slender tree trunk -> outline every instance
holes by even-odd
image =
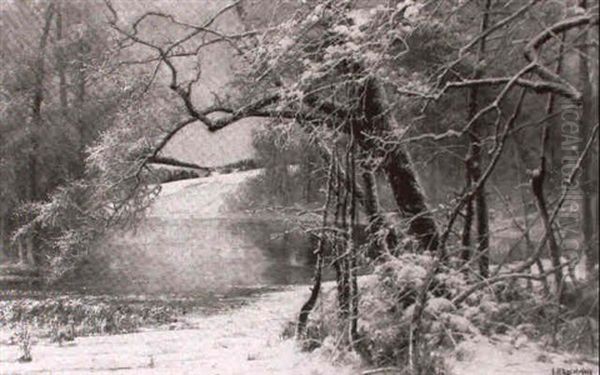
[[[546,122],[543,129],[540,156],[540,165],[538,170],[538,174],[533,176],[532,180],[533,188],[539,190],[538,205],[544,225],[544,229],[549,232],[548,241],[552,263],[554,268],[556,268],[555,277],[557,296],[557,301],[562,302],[564,293],[563,294],[564,276],[563,271],[560,265],[562,252],[557,242],[552,228],[549,223],[548,213],[546,212],[545,203],[543,197],[543,185],[545,181],[545,176],[547,168],[547,160],[546,151],[550,142],[550,126]],[[555,71],[557,75],[561,75],[563,68],[563,64],[564,44],[566,40],[566,34],[561,34],[561,43],[559,49],[559,56]],[[550,92],[548,99],[546,110],[546,114],[550,115],[554,110],[555,103],[556,99],[554,95]],[[537,177],[541,181],[535,181]]]
[[[86,83],[85,60],[88,47],[87,43],[84,41],[80,41],[77,59],[74,65],[74,79],[75,87],[74,100],[76,107],[80,109],[78,117],[79,145],[79,150],[81,165],[80,173],[83,173],[85,168],[84,162],[85,158],[85,148],[89,141],[91,136],[84,118],[82,118],[82,112],[86,97]]]
[[[336,273],[336,280],[338,304],[338,308],[340,321],[347,322],[350,314],[350,305],[349,301],[350,295],[350,287],[348,269],[348,258],[346,255],[347,245],[347,228],[346,224],[347,206],[347,193],[345,190],[345,177],[337,165],[335,176],[336,182],[336,199],[335,222],[335,228],[339,231],[334,234],[335,238],[332,246],[334,258],[332,262]]]
[[[39,135],[42,125],[42,118],[41,111],[44,98],[45,56],[45,51],[49,34],[49,30],[54,12],[53,4],[51,3],[47,7],[44,18],[45,20],[40,40],[37,60],[34,69],[34,75],[35,79],[33,96],[31,106],[32,136],[32,151],[29,158],[30,176],[30,200],[35,201],[39,199],[39,194],[37,164]]]
[[[369,223],[368,232],[371,238],[378,238],[382,231],[385,233],[385,243],[377,243],[376,246],[369,255],[375,258],[389,250],[395,249],[399,241],[393,227],[383,214],[380,206],[376,178],[371,166],[366,165],[362,165],[363,171],[362,177],[364,188],[358,183],[354,186],[354,194],[359,202],[363,207]],[[330,163],[335,159],[332,152],[328,151],[321,154],[324,159]],[[347,172],[340,171],[343,176]]]
[[[44,98],[45,57],[45,51],[47,43],[54,10],[54,6],[51,2],[47,7],[44,18],[45,20],[40,40],[37,60],[34,69],[34,75],[35,79],[33,96],[31,106],[31,152],[29,156],[29,200],[32,202],[38,201],[41,197],[41,193],[38,181],[38,164],[39,142],[40,133],[43,125],[41,111]],[[36,245],[35,238],[30,236],[26,242],[26,258],[32,266],[34,261],[33,249]]]
[[[371,236],[375,241],[376,248],[371,250],[370,256],[376,257],[382,254],[388,254],[396,248],[398,241],[395,232],[387,224],[385,219],[382,214],[377,189],[377,185],[375,175],[370,169],[365,169],[362,174],[363,183],[365,187],[364,192],[363,204],[368,220],[368,229]]]
[[[528,257],[533,255],[535,251],[529,232],[530,228],[528,217],[529,213],[527,206],[530,201],[526,197],[524,191],[521,191],[521,198],[523,210],[523,214],[525,219],[525,231],[524,235],[529,252],[526,257]],[[518,142],[514,142],[515,150],[515,163],[517,166],[517,176],[518,186],[522,185],[520,170],[521,172],[523,170],[522,165],[524,162],[524,155]],[[545,271],[539,255],[535,258],[535,265],[538,269],[538,273],[541,275],[545,273]],[[544,277],[541,281],[545,292],[549,295],[550,293],[550,289],[546,278]],[[531,267],[531,271],[533,271],[533,264]]]
[[[546,203],[544,193],[544,184],[546,175],[545,146],[548,142],[548,127],[546,124],[542,137],[542,148],[540,158],[540,167],[534,171],[531,180],[531,185],[533,194],[536,200],[536,204],[548,239],[551,260],[555,271],[555,281],[558,301],[561,302],[563,294],[562,292],[563,288],[564,274],[561,266],[560,255],[560,249],[557,244],[553,229],[551,225]]]
[[[487,277],[489,274],[489,257],[488,253],[489,243],[489,223],[487,201],[485,189],[485,184],[481,184],[475,193],[472,201],[467,202],[467,214],[471,214],[473,200],[475,204],[475,215],[477,219],[477,253],[479,257],[479,270],[481,277]],[[469,152],[466,163],[467,169],[467,175],[471,182],[469,186],[480,179],[481,175],[481,166],[482,162],[481,153],[481,137],[480,122],[478,120],[469,136]],[[470,91],[468,111],[468,117],[470,121],[477,113],[479,109],[478,97],[480,93],[477,86],[473,86]],[[488,28],[489,18],[489,13],[491,6],[491,0],[486,0],[483,12],[480,29],[481,34]],[[479,65],[483,58],[486,51],[486,38],[481,38],[478,46],[476,64]],[[474,77],[476,79],[481,78],[482,72],[480,67],[476,65]],[[472,218],[467,217],[465,221],[465,230],[470,236],[470,228],[466,229]],[[463,233],[463,240],[467,241]]]
[[[477,237],[478,243],[477,252],[479,256],[479,269],[481,277],[486,278],[489,276],[489,222],[487,200],[483,184],[476,195],[477,212]]]
[[[31,266],[35,266],[36,262],[34,254],[34,248],[36,248],[37,244],[36,237],[32,236],[28,236],[26,239],[26,248],[25,246],[27,263]]]
[[[55,21],[56,25],[56,38],[58,45],[56,50],[57,68],[59,76],[59,95],[61,110],[63,111],[63,115],[65,115],[68,107],[68,96],[67,85],[64,56],[64,50],[62,45],[63,35],[62,10],[59,3],[57,3],[56,17]]]
[[[324,263],[325,249],[327,242],[327,231],[323,229],[315,252],[316,258],[313,281],[313,286],[309,298],[302,307],[299,315],[296,333],[296,338],[303,338],[305,334],[306,328],[308,321],[309,315],[315,306],[320,293],[321,287],[322,271]],[[333,182],[335,167],[332,163],[331,165],[327,180],[327,193],[324,208],[322,226],[324,228],[327,226],[328,220],[328,215],[330,207],[333,188]]]
[[[356,228],[357,218],[355,186],[357,185],[356,180],[356,170],[355,153],[354,134],[351,133],[351,145],[346,160],[348,174],[347,172],[346,186],[349,207],[348,212],[348,237],[347,242],[348,264],[349,292],[349,336],[353,347],[358,339],[358,314],[359,316],[358,301],[359,297],[357,279],[357,247],[354,241],[354,235]]]
[[[470,196],[465,204],[465,208],[463,230],[461,236],[461,260],[466,264],[470,260],[471,252],[471,232],[473,220],[474,213],[473,212],[473,200]],[[470,190],[472,185],[471,166],[472,161],[470,153],[465,159],[466,173],[465,183],[466,191]]]
[[[22,242],[20,239],[18,242],[17,240],[17,250],[19,262],[19,264],[25,264],[25,255]]]
[[[419,183],[410,158],[403,146],[397,144],[386,148],[375,140],[384,137],[391,131],[398,128],[395,118],[389,110],[389,104],[385,90],[375,78],[369,78],[366,83],[362,97],[361,107],[365,110],[365,118],[354,132],[358,145],[364,150],[374,156],[382,159],[381,167],[387,176],[400,214],[409,220],[409,232],[416,237],[422,250],[436,250],[438,246],[438,231],[434,220],[426,205],[423,191]]]
[[[4,255],[4,257],[8,257],[10,255],[8,251],[7,244],[7,230],[6,215],[4,211],[3,212],[4,208],[0,206],[0,258],[1,260]]]

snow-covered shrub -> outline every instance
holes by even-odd
[[[514,327],[522,326],[527,328],[531,325],[538,327],[551,323],[550,317],[556,316],[556,306],[548,303],[545,296],[528,289],[525,284],[514,282],[499,282],[473,294],[460,308],[460,314],[469,320],[483,333],[488,335],[497,334],[504,334]]]
[[[375,267],[374,276],[366,276],[359,279],[359,341],[352,345],[365,361],[372,364],[405,366],[408,362],[409,353],[413,332],[413,314],[418,295],[426,286],[429,271],[433,264],[433,258],[427,255],[405,254],[390,259]],[[430,363],[435,368],[439,354],[434,354],[425,348],[442,348],[479,331],[472,323],[461,315],[450,299],[466,286],[463,274],[440,270],[429,285],[428,296],[422,319],[423,345],[421,352],[429,358],[421,357],[422,361]],[[341,346],[337,344],[347,328],[342,325],[337,313],[336,291],[332,290],[322,296],[320,303],[311,316],[308,328],[308,337],[313,347],[316,340],[322,344],[320,350],[330,351],[339,350]]]
[[[556,340],[561,346],[561,347],[570,351],[581,352],[598,356],[598,346],[599,328],[597,319],[587,316],[581,316],[573,319],[566,320],[559,325]]]
[[[430,272],[435,260],[428,255],[405,254],[390,258],[374,267],[373,275],[359,277],[359,299],[358,340],[350,345],[369,365],[406,367],[418,349],[420,363],[433,366],[424,373],[436,373],[437,360],[444,353],[457,347],[460,342],[473,336],[483,335],[509,334],[520,340],[534,339],[557,330],[557,317],[561,317],[556,337],[563,343],[579,350],[586,346],[598,346],[592,339],[597,336],[598,328],[597,320],[589,318],[565,319],[564,306],[559,308],[552,297],[529,288],[527,284],[509,280],[492,283],[474,291],[458,305],[452,302],[475,285],[479,285],[480,280],[471,280],[457,268],[440,266],[432,278]],[[310,317],[305,348],[311,350],[315,348],[337,358],[344,358],[348,346],[340,344],[349,329],[339,317],[335,288],[326,289]],[[422,291],[427,287],[426,302],[420,318],[419,342],[415,341],[415,314]]]
[[[441,267],[429,284],[427,279],[433,263],[433,258],[427,255],[404,254],[379,265],[375,270],[376,281],[371,288],[365,289],[360,302],[361,318],[359,322],[361,334],[368,343],[368,351],[373,362],[379,364],[406,363],[414,327],[413,320],[417,300],[424,287],[428,288],[426,303],[423,311],[421,327],[423,340],[422,345],[428,348],[441,348],[454,342],[467,335],[476,333],[477,329],[466,319],[460,315],[451,300],[458,292],[463,290],[466,284],[463,275],[454,271],[448,272]]]
[[[17,335],[17,340],[21,353],[21,355],[18,360],[20,362],[32,362],[31,346],[32,347],[30,331],[27,323],[21,323],[18,328]]]

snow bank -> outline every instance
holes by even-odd
[[[251,170],[241,172],[177,181],[163,184],[159,196],[148,213],[148,217],[153,218],[169,219],[184,218],[188,219],[199,218],[206,219],[222,217],[225,203],[228,196],[236,193],[240,186],[249,179],[258,175],[261,170]]]

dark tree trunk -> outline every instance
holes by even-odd
[[[366,83],[362,97],[361,108],[364,108],[364,120],[359,122],[359,127],[355,132],[358,145],[364,150],[374,156],[382,159],[381,167],[387,176],[400,214],[409,220],[409,232],[416,237],[422,250],[435,250],[438,246],[438,231],[434,220],[425,203],[425,196],[419,183],[411,161],[407,152],[401,145],[394,145],[390,147],[384,147],[377,139],[388,135],[390,131],[398,128],[395,118],[389,110],[389,105],[385,91],[381,84],[374,78],[369,78]]]
[[[33,97],[31,104],[31,149],[28,162],[29,168],[29,189],[28,194],[29,201],[33,202],[38,201],[41,197],[38,179],[38,164],[39,142],[40,133],[42,128],[42,105],[44,98],[45,57],[45,51],[47,43],[54,10],[52,2],[46,9],[44,20],[44,24],[40,40],[37,60],[33,68],[35,77]],[[36,244],[34,239],[31,235],[26,242],[26,260],[33,264],[34,259],[33,252],[33,248]]]
[[[473,219],[474,213],[473,200],[473,196],[470,195],[466,198],[464,215],[463,228],[461,235],[461,247],[460,258],[465,265],[471,258],[471,247]],[[471,190],[473,179],[472,175],[473,167],[472,165],[473,161],[471,150],[472,145],[469,137],[469,145],[468,143],[469,150],[464,160],[465,172],[465,193]],[[468,116],[469,118],[473,115],[471,114],[473,105],[472,100],[469,104],[469,111]],[[469,268],[465,268],[465,272],[469,272]]]
[[[300,338],[304,337],[308,321],[309,315],[315,306],[319,296],[321,288],[322,271],[324,263],[325,249],[327,242],[327,232],[323,229],[319,238],[317,248],[315,252],[316,260],[314,272],[313,285],[309,299],[305,302],[300,311],[296,332],[296,337]],[[331,163],[327,181],[327,190],[324,208],[322,224],[324,229],[327,225],[333,187],[333,174],[335,170],[335,166]]]
[[[80,165],[79,173],[83,174],[85,167],[84,161],[85,159],[85,149],[91,137],[90,131],[86,120],[83,116],[83,112],[86,98],[86,81],[85,60],[89,47],[86,42],[82,40],[79,43],[76,60],[73,65],[73,77],[74,87],[73,100],[75,105],[78,109],[77,119],[79,142],[78,147]]]
[[[2,208],[0,204],[0,250],[2,254],[0,255],[0,259],[4,256],[8,257],[10,255],[7,248],[7,233],[8,233],[7,229],[7,225],[6,214],[3,210],[3,206]]]
[[[557,297],[558,301],[562,303],[563,297],[564,274],[561,265],[561,251],[555,237],[550,221],[546,206],[544,194],[544,186],[548,162],[547,161],[546,151],[550,143],[550,125],[545,123],[542,133],[540,157],[540,162],[538,170],[534,171],[532,178],[532,189],[536,198],[538,210],[542,219],[545,231],[548,233],[548,241],[551,260],[554,268],[556,268],[555,274],[555,278]],[[558,76],[562,73],[564,48],[566,35],[563,33],[560,47],[559,48],[559,57],[555,71]],[[554,111],[555,97],[552,93],[549,93],[546,110],[546,114],[549,115]],[[543,271],[540,260],[539,265],[540,271]]]
[[[356,273],[357,269],[357,247],[354,242],[354,235],[356,228],[356,201],[355,188],[357,184],[356,179],[355,146],[353,142],[346,154],[346,160],[347,172],[345,182],[346,197],[345,202],[347,207],[345,224],[346,226],[346,239],[345,243],[347,264],[348,292],[348,313],[349,311],[348,332],[349,338],[352,345],[358,340],[358,289]],[[351,132],[351,139],[355,138]]]
[[[461,236],[461,258],[464,264],[469,261],[471,253],[471,232],[473,220],[473,200],[470,196],[465,204],[464,222],[463,229]],[[466,184],[466,188],[470,190],[471,184],[471,178],[469,173],[467,171]],[[470,162],[467,158],[466,164]]]
[[[471,204],[475,203],[475,212],[477,220],[477,252],[479,259],[479,270],[481,277],[488,277],[489,273],[489,257],[488,253],[489,241],[489,223],[487,201],[485,189],[485,184],[481,184],[475,193],[472,201],[467,203]],[[481,138],[480,121],[474,124],[472,131],[469,135],[470,144],[467,165],[467,174],[471,180],[471,185],[476,183],[481,177],[481,166],[482,162],[481,151]],[[478,97],[480,93],[477,86],[473,86],[470,91],[468,111],[468,117],[469,121],[475,117],[479,109]],[[486,0],[481,21],[480,32],[483,33],[488,28],[489,18],[489,11],[491,7],[491,0]],[[478,44],[477,59],[476,63],[479,64],[484,55],[486,46],[486,39],[482,37]],[[477,65],[474,77],[476,79],[481,78],[482,72]]]
[[[479,258],[479,270],[481,277],[486,278],[489,276],[489,224],[487,200],[483,186],[482,186],[476,195],[477,223],[477,251]]]
[[[33,67],[35,80],[34,85],[34,91],[31,106],[31,118],[32,124],[31,129],[32,141],[31,139],[32,147],[29,162],[30,174],[29,195],[30,201],[35,201],[39,199],[39,194],[37,164],[39,135],[42,124],[42,116],[41,111],[44,98],[44,86],[43,88],[45,73],[45,52],[51,23],[54,11],[53,4],[49,4],[46,10],[44,27],[41,34],[37,60],[35,66]]]
[[[68,105],[68,96],[66,74],[65,60],[64,55],[64,50],[61,44],[63,37],[62,32],[63,34],[62,10],[60,7],[59,3],[57,3],[56,17],[55,21],[56,25],[56,35],[57,43],[59,44],[56,50],[57,68],[59,76],[59,96],[61,109],[65,116],[67,111]]]
[[[531,182],[532,189],[540,216],[549,241],[550,255],[553,264],[556,286],[557,290],[558,300],[562,302],[562,287],[564,278],[563,271],[560,265],[560,250],[556,241],[554,233],[551,225],[546,203],[545,199],[543,186],[545,178],[545,168],[542,167],[534,172]]]
[[[521,198],[523,210],[523,215],[525,219],[524,235],[528,251],[529,251],[528,256],[530,256],[536,252],[529,233],[530,227],[529,221],[528,219],[529,211],[527,207],[530,202],[525,195],[525,191],[521,191]],[[523,169],[524,159],[523,152],[518,142],[514,142],[514,152],[515,163],[517,166],[517,174],[516,179],[518,187],[522,185],[521,177],[520,173]],[[535,258],[535,265],[538,269],[538,273],[541,275],[545,274],[545,270],[539,255]],[[550,293],[550,289],[546,277],[543,277],[541,280],[545,293],[549,295]],[[552,129],[549,126],[544,131]],[[544,141],[544,136],[542,136],[542,145]],[[542,155],[546,155],[543,152]]]
[[[356,183],[354,187],[354,194],[359,204],[361,204],[367,217],[369,223],[368,232],[371,238],[377,238],[382,231],[386,234],[384,243],[376,243],[375,248],[371,249],[369,256],[376,258],[388,250],[395,249],[399,241],[391,223],[386,218],[381,211],[377,189],[377,185],[374,173],[369,165],[363,165],[363,171],[362,175],[363,185]],[[321,152],[322,158],[331,164],[335,158],[329,152]],[[339,170],[343,177],[347,173]]]
[[[398,241],[396,234],[393,229],[386,221],[382,214],[377,189],[377,185],[375,175],[371,170],[365,169],[362,174],[363,183],[365,188],[364,191],[363,203],[364,209],[368,219],[368,230],[372,238],[375,238],[375,249],[370,250],[369,256],[376,257],[382,254],[388,254],[396,248]]]

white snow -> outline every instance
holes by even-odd
[[[29,363],[18,363],[19,350],[17,346],[2,346],[0,353],[0,374],[10,374],[40,372],[45,373],[78,373],[101,372],[140,374],[262,375],[275,374],[322,375],[328,374],[349,375],[361,373],[355,366],[333,366],[329,360],[317,352],[305,353],[300,351],[293,340],[284,340],[280,336],[287,321],[294,319],[300,307],[309,293],[308,287],[304,286],[262,296],[258,301],[238,310],[211,316],[198,316],[187,319],[198,328],[192,329],[168,331],[153,331],[121,335],[77,338],[74,345],[61,347],[42,340],[32,348],[33,361]]]
[[[163,219],[171,219],[184,218],[189,219],[198,218],[207,219],[220,217],[229,194],[235,193],[242,183],[259,174],[261,170],[250,170],[241,172],[177,181],[163,184],[159,196],[148,213],[148,217],[155,217]]]
[[[452,356],[445,360],[454,375],[507,375],[511,374],[518,375],[545,375],[560,374],[559,369],[570,370],[572,374],[599,374],[598,365],[586,361],[573,355],[554,353],[543,348],[539,344],[528,341],[525,336],[515,336],[503,335],[493,339],[483,336],[476,336],[459,344]]]

